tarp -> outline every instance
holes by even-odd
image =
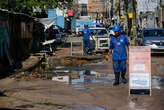
[[[55,20],[57,19],[55,18],[38,18],[38,21],[42,24],[44,25],[45,29],[45,30],[52,26],[53,25]]]

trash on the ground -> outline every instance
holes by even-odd
[[[55,39],[51,39],[53,40],[49,40],[42,43],[42,45],[45,45],[54,43]]]
[[[71,71],[67,70],[55,70],[52,72],[61,73],[69,73]]]
[[[97,76],[98,73],[94,71],[86,70],[85,70],[84,74],[86,75],[90,75]]]
[[[69,78],[70,80],[69,76],[56,76],[52,77],[53,82],[54,81],[65,82],[69,82]]]
[[[152,88],[160,89],[164,87],[164,78],[157,76],[152,76]]]
[[[64,68],[64,66],[57,66],[56,69],[60,69]]]
[[[132,97],[134,96],[130,97],[130,100],[133,102],[137,102],[138,100],[138,98],[136,97]]]

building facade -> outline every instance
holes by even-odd
[[[99,19],[99,20],[104,18],[107,17],[108,17],[109,9],[108,10],[109,6],[109,5],[107,1],[109,0],[88,0],[88,15],[91,16],[92,19],[94,20]]]
[[[111,7],[109,3],[110,0],[74,0],[74,3],[78,3],[75,5],[78,5],[76,9],[74,10],[77,10],[76,15],[79,15],[77,16],[73,16],[77,18],[81,16],[90,16],[90,17],[93,21],[97,19],[101,19],[107,17],[109,17],[110,6]]]
[[[138,12],[137,10],[138,18],[138,22],[141,28],[154,28],[159,27],[159,12],[160,4],[160,0],[137,0],[137,6]]]

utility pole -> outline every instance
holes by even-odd
[[[127,33],[129,37],[129,23],[128,10],[128,0],[125,0],[124,2],[124,6],[126,18],[127,22],[126,20],[127,24]]]
[[[118,0],[115,0],[115,9],[116,9],[115,13],[117,20],[116,24],[117,22],[118,24],[118,22],[119,16],[118,18],[119,14],[119,7],[118,3],[119,5]]]
[[[133,12],[133,35],[136,35],[137,33],[137,26],[136,13],[136,2],[137,4],[136,0],[132,0]]]
[[[120,7],[121,9],[120,4],[120,0],[118,1],[118,3],[119,1],[118,6],[119,18],[119,25],[120,23],[120,18],[121,16]]]
[[[113,0],[110,0],[111,4],[111,8],[110,13],[111,21],[112,21],[113,15]],[[112,22],[112,23],[113,23],[114,22]]]

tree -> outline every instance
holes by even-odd
[[[7,7],[8,5],[8,1],[6,0],[0,0],[0,8],[9,8]]]
[[[18,12],[22,12],[30,15],[34,15],[39,12],[45,12],[47,10],[47,6],[49,8],[54,8],[58,7],[59,8],[63,8],[73,1],[74,0],[8,0],[8,6],[5,8],[9,8],[7,9],[12,10]],[[0,7],[2,7],[2,4],[6,3],[5,4],[7,3],[5,1],[7,0],[0,0],[1,1],[0,3]],[[39,9],[37,10],[34,12],[33,13],[33,9]]]

